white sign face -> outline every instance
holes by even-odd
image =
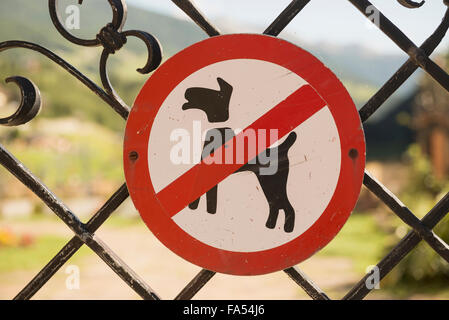
[[[289,232],[285,232],[286,214],[281,208],[273,229],[266,226],[270,211],[269,201],[265,195],[257,175],[251,171],[236,172],[218,184],[216,210],[215,214],[207,213],[207,194],[202,196],[196,209],[186,207],[172,217],[175,223],[192,237],[210,246],[220,249],[237,252],[254,252],[271,249],[287,243],[301,235],[313,225],[327,207],[334,193],[340,173],[341,153],[340,139],[336,124],[329,108],[326,106],[291,131],[297,135],[287,152],[289,163],[286,185],[279,182],[278,191],[282,197],[282,190],[286,190],[286,197],[294,211],[295,216],[293,230]],[[281,66],[267,61],[252,59],[234,59],[211,64],[186,77],[167,97],[160,107],[151,130],[148,147],[148,165],[151,178],[156,194],[198,164],[205,141],[206,131],[217,128],[230,128],[237,133],[251,124],[303,86],[308,84],[300,76]],[[186,91],[190,88],[205,88],[221,90],[216,78],[224,79],[233,89],[229,104],[229,120],[222,122],[209,122],[205,112],[198,109],[181,110],[186,101]],[[283,137],[276,145],[282,145],[287,138]],[[284,175],[285,171],[279,170],[276,174]]]

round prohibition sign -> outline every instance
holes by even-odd
[[[363,180],[365,161],[365,141],[360,118],[351,97],[336,76],[314,56],[289,42],[265,35],[236,34],[213,37],[190,46],[169,59],[151,76],[138,95],[127,122],[124,146],[124,169],[130,195],[143,220],[156,237],[172,251],[187,260],[208,270],[235,275],[259,275],[281,270],[295,265],[308,258],[332,240],[347,220],[357,200]],[[239,161],[238,145],[243,140],[244,152]],[[230,149],[234,153],[230,162],[216,160],[226,158]],[[249,147],[253,132],[255,148]],[[274,172],[262,173],[272,167]]]

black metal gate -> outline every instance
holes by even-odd
[[[29,299],[85,244],[93,251],[143,299],[160,299],[157,293],[106,245],[94,233],[129,196],[127,188],[124,183],[97,212],[85,224],[31,172],[0,144],[0,163],[11,173],[42,200],[75,234],[72,238],[44,268],[18,293],[15,299]],[[95,39],[84,40],[71,35],[61,23],[57,11],[57,0],[48,0],[51,19],[58,31],[68,40],[78,45],[90,47],[102,46],[103,50],[100,61],[100,74],[103,88],[100,87],[60,57],[38,44],[22,41],[8,41],[0,43],[0,52],[15,48],[24,48],[38,52],[57,64],[81,82],[115,110],[123,119],[127,118],[130,109],[115,92],[110,83],[107,74],[107,61],[109,56],[119,50],[127,41],[127,37],[136,37],[144,41],[148,50],[148,60],[146,65],[137,71],[144,74],[154,71],[161,63],[161,50],[157,40],[149,33],[133,30],[123,31],[127,13],[125,0],[108,0],[113,12],[113,21],[100,30]],[[363,123],[379,109],[382,105],[418,68],[422,68],[449,92],[449,75],[433,62],[429,57],[444,37],[449,27],[449,8],[446,12],[441,23],[430,37],[419,48],[409,38],[367,0],[347,0],[369,19],[373,9],[379,13],[380,21],[375,25],[409,56],[408,60],[359,111]],[[418,219],[399,199],[369,173],[365,172],[364,185],[384,203],[405,223],[413,229],[377,264],[381,280],[423,239],[443,258],[449,263],[449,246],[434,233],[433,229],[445,216],[449,210],[449,193],[444,196],[422,220]],[[21,105],[14,114],[6,118],[0,119],[0,125],[17,126],[28,122],[34,118],[40,109],[40,96],[38,88],[26,78],[17,76],[6,79],[17,84],[21,88],[22,100]],[[293,0],[263,33],[276,37],[311,0]],[[313,299],[329,299],[325,293],[296,266],[283,271],[294,281]],[[221,34],[195,7],[189,0],[171,0],[210,36],[215,36]],[[195,278],[191,280],[175,299],[190,299],[215,275],[214,271],[202,270]],[[370,274],[366,274],[342,299],[362,299],[371,292],[366,283]],[[403,5],[409,8],[418,8],[425,3],[408,0],[397,0]],[[449,1],[444,0],[444,5],[449,6]]]

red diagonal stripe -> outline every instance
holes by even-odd
[[[162,190],[157,193],[157,197],[167,214],[172,217],[187,206],[190,203],[198,198],[220,182],[243,166],[243,164],[206,164],[203,160],[178,178]],[[266,129],[268,134],[270,129],[278,129],[278,139],[282,138],[325,106],[326,102],[320,97],[310,85],[305,85],[296,91],[261,117],[255,121],[226,144],[231,143],[235,144],[236,140],[248,130],[257,130]],[[245,159],[254,159],[262,150],[249,152]],[[215,157],[222,157],[224,149],[223,145],[215,151]],[[269,141],[273,144],[277,141]]]

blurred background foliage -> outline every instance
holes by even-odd
[[[404,295],[410,287],[421,287],[421,290],[430,291],[447,288],[449,281],[449,264],[434,251],[428,244],[423,241],[409,254],[405,258],[386,278],[383,283],[392,289]],[[414,144],[410,146],[406,155],[409,166],[409,179],[406,183],[406,186],[400,195],[401,199],[421,220],[445,194],[449,192],[449,182],[435,177],[428,157],[422,151],[419,145]],[[403,222],[396,218],[390,221],[392,227],[395,231],[389,245],[386,246],[384,254],[393,249],[391,248],[411,230],[405,226]],[[446,216],[436,227],[433,231],[444,241],[449,244],[449,216]]]

